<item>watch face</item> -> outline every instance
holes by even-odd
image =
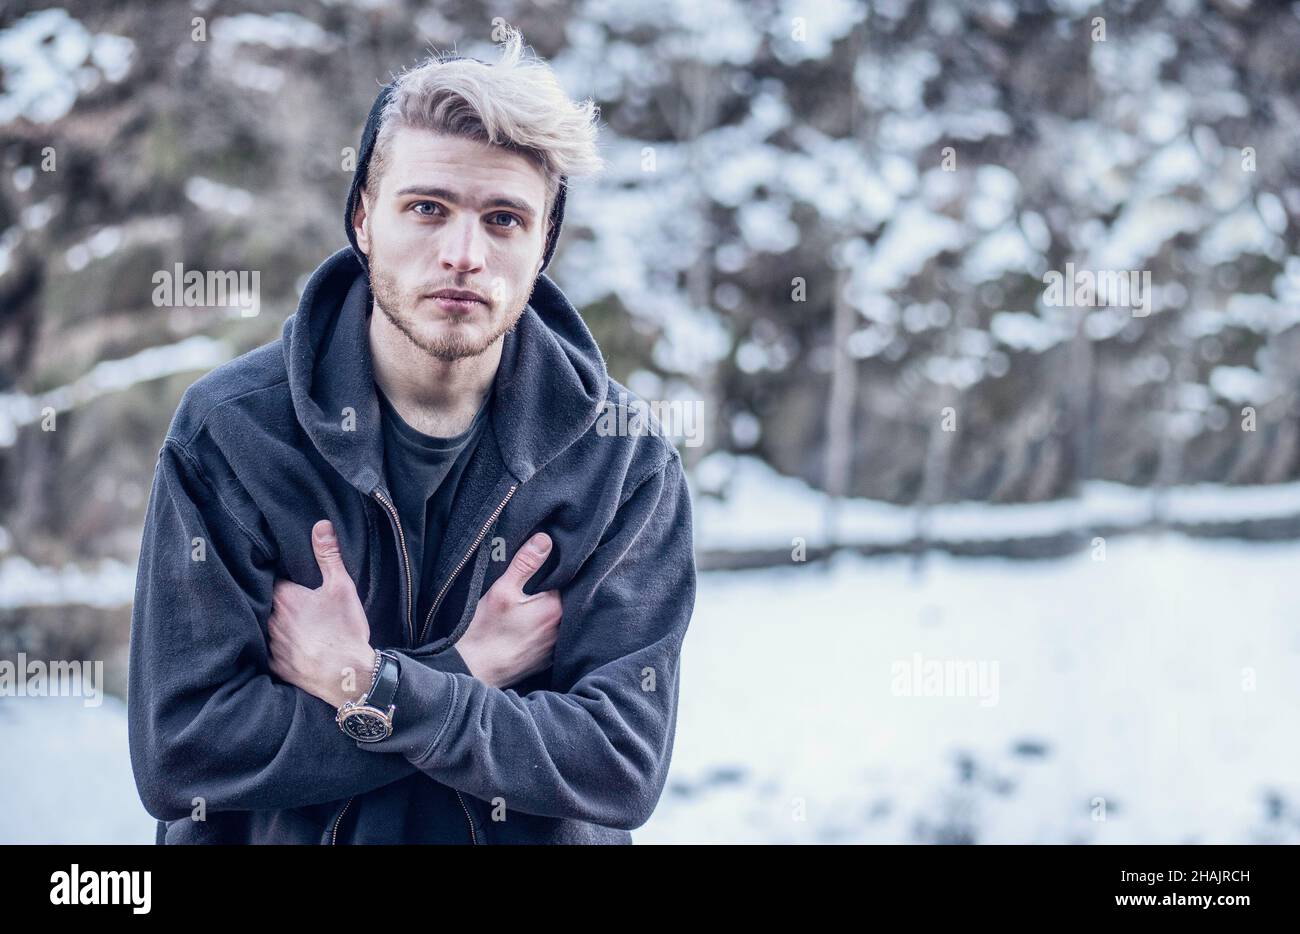
[[[364,709],[350,711],[344,715],[341,725],[344,732],[351,737],[362,742],[375,742],[386,738],[391,734],[391,729],[386,719],[370,710]]]

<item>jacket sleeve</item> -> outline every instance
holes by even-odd
[[[399,651],[398,723],[392,738],[364,746],[369,751],[398,751],[435,780],[489,802],[504,801],[507,821],[511,809],[535,815],[576,819],[621,829],[637,829],[649,819],[663,790],[672,752],[679,689],[680,650],[694,607],[696,580],[689,492],[679,457],[675,453],[627,497],[594,551],[562,591],[563,615],[553,657],[552,689],[521,695],[514,690],[493,688],[446,665],[441,669],[417,663]]]
[[[416,772],[401,756],[369,756],[338,729],[331,705],[270,675],[265,623],[270,614],[275,565],[246,524],[219,499],[196,462],[177,440],[169,438],[160,451],[147,510],[136,583],[129,647],[128,730],[132,770],[145,810],[165,822],[190,816],[200,798],[208,811],[279,809],[335,800],[375,788]]]

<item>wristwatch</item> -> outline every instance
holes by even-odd
[[[393,719],[396,708],[394,702],[397,693],[400,669],[397,657],[389,652],[377,651],[375,669],[370,690],[361,700],[348,700],[338,710],[336,720],[342,732],[360,742],[372,743],[386,739],[393,734]]]

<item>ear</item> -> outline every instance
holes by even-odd
[[[361,190],[353,216],[353,225],[358,245],[362,252],[369,257],[370,251],[370,244],[367,221],[369,216],[368,203],[368,194],[364,186]]]

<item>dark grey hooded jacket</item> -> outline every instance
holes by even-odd
[[[366,338],[370,303],[366,264],[349,224],[391,85],[380,92],[367,120],[345,218],[350,243],[316,269],[280,338],[206,374],[186,390],[160,450],[145,524],[132,619],[128,697],[130,755],[137,787],[162,843],[511,843],[626,842],[649,817],[661,794],[671,758],[679,690],[679,655],[696,596],[690,500],[679,456],[669,440],[653,433],[612,435],[600,425],[623,425],[616,410],[634,397],[606,373],[601,353],[581,317],[549,277],[540,274],[520,323],[506,336],[487,423],[462,478],[435,573],[436,600],[427,619],[417,620],[399,524],[385,480],[381,418]],[[401,671],[393,736],[378,744],[358,744],[338,730],[333,707],[269,673],[266,626],[277,576],[314,588],[322,584],[309,533],[322,517],[334,522],[342,555],[370,621],[372,646],[397,651]],[[563,614],[551,667],[502,691],[474,679],[454,646],[471,622],[476,605],[526,539],[540,530],[555,544],[526,591],[561,590]],[[544,250],[544,270],[559,238],[566,185],[562,178]]]
[[[383,467],[382,429],[366,337],[371,296],[355,255],[345,248],[317,268],[281,337],[210,372],[187,389],[161,448],[147,512],[132,621],[128,705],[131,762],[144,808],[159,821],[158,842],[396,843],[401,842],[628,842],[656,807],[671,760],[679,686],[679,654],[696,595],[690,500],[679,456],[669,440],[654,433],[613,435],[599,428],[608,411],[634,397],[606,373],[599,350],[578,313],[548,277],[540,276],[519,325],[506,336],[487,424],[464,475],[432,586],[441,597],[427,620],[412,619],[409,579]],[[376,744],[359,744],[337,729],[333,707],[269,673],[266,626],[277,576],[316,588],[322,583],[309,538],[312,525],[330,518],[372,628],[372,645],[399,653],[401,673],[393,737]],[[564,612],[550,668],[504,691],[473,679],[455,647],[482,596],[522,544],[538,530],[550,534],[555,546],[526,592],[559,588]]]

